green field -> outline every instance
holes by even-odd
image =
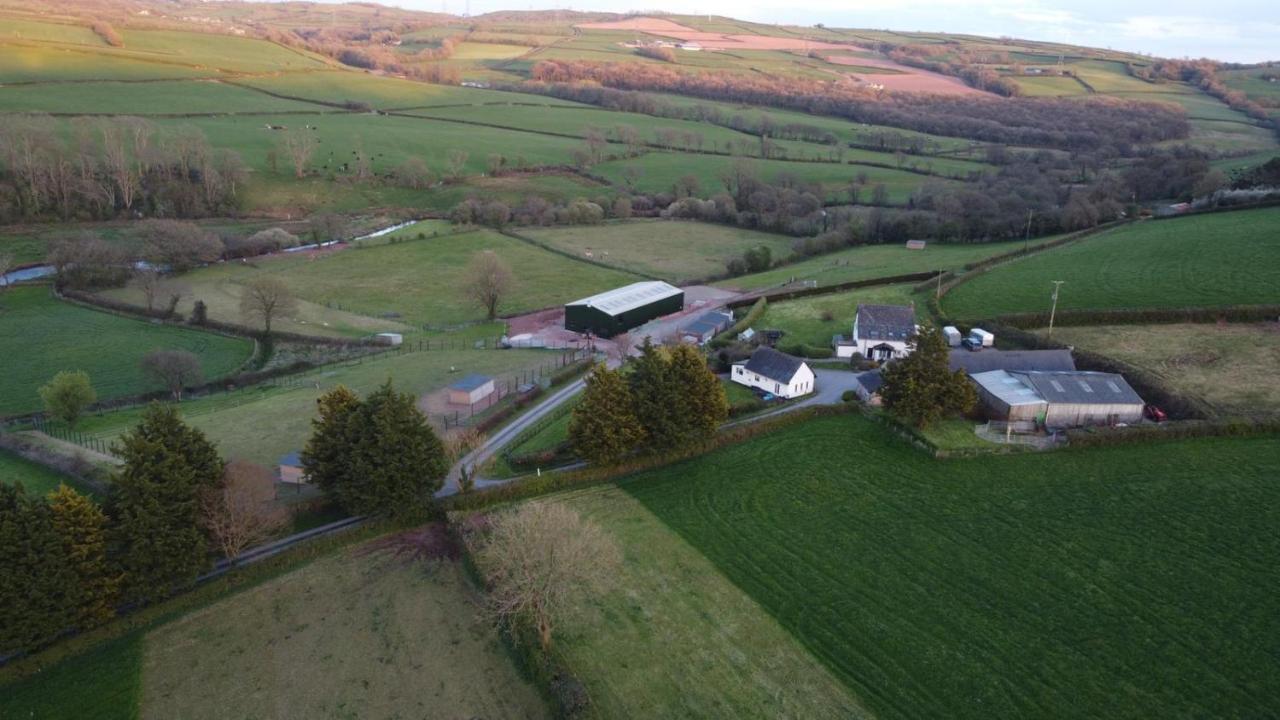
[[[51,298],[47,285],[17,286],[0,295],[0,357],[6,358],[4,371],[0,375],[0,415],[27,413],[42,409],[37,389],[60,370],[82,370],[88,373],[100,400],[156,390],[157,386],[145,377],[139,366],[142,356],[154,349],[178,349],[192,351],[200,357],[205,377],[211,380],[234,372],[250,358],[253,344],[248,340],[122,317]]]
[[[863,245],[813,257],[766,271],[721,281],[715,284],[721,287],[748,290],[780,285],[801,280],[814,281],[819,287],[838,283],[934,270],[957,270],[970,263],[999,254],[1021,249],[1025,244],[1020,241],[991,243],[928,243],[924,250],[911,250],[900,244],[886,245]],[[1054,240],[1058,235],[1031,240],[1030,247]]]
[[[346,319],[367,321],[353,327],[333,326],[347,334],[366,334],[389,326],[451,325],[484,319],[483,311],[465,295],[467,265],[476,254],[491,250],[511,267],[516,284],[498,309],[501,314],[517,314],[561,304],[571,299],[636,281],[634,275],[569,259],[533,245],[485,229],[399,243],[341,250],[315,255],[299,253],[259,258],[253,263],[215,265],[180,276],[192,289],[192,297],[206,300],[211,318],[239,322],[238,299],[242,284],[259,273],[270,273],[283,279],[299,297],[309,302],[306,308],[346,311]],[[133,287],[105,292],[109,297],[138,302],[141,293]],[[315,317],[305,324],[314,328]]]
[[[819,348],[827,348],[831,346],[833,336],[837,334],[850,335],[858,304],[889,304],[900,305],[923,304],[924,297],[912,295],[912,284],[869,287],[843,292],[769,303],[765,313],[754,325],[757,329],[782,329],[785,333],[779,344],[784,348],[800,343]],[[923,307],[917,315],[923,315]]]
[[[628,222],[613,222],[601,226],[534,229],[519,229],[520,233],[560,250],[584,257],[590,251],[592,259],[625,270],[663,278],[674,283],[725,274],[727,260],[741,257],[744,251],[761,246],[769,247],[774,259],[783,259],[791,254],[791,237],[720,225],[689,221],[637,220]]]
[[[242,458],[272,467],[286,453],[301,449],[311,431],[310,423],[320,394],[341,384],[364,395],[391,378],[396,389],[419,397],[441,389],[460,376],[473,372],[492,376],[506,384],[523,371],[549,365],[559,357],[557,352],[536,350],[431,350],[328,366],[280,385],[261,385],[183,402],[179,408],[189,424],[205,432],[226,458]],[[140,420],[141,407],[86,417],[79,429],[103,440],[114,440]],[[441,418],[428,407],[428,418],[438,423]],[[461,417],[467,417],[467,410],[461,409]]]
[[[278,98],[248,89],[215,81],[190,80],[186,81],[162,81],[142,83],[120,82],[105,82],[62,84],[41,84],[0,87],[0,112],[100,113],[133,115],[311,111],[321,109],[312,104]]]
[[[864,707],[756,601],[743,593],[695,547],[668,528],[656,515],[616,486],[604,486],[552,496],[608,530],[621,548],[624,559],[615,592],[595,603],[557,637],[555,652],[586,686],[597,718],[868,718]]]
[[[1280,702],[1280,667],[1268,641],[1280,631],[1280,597],[1271,591],[1280,578],[1272,559],[1280,549],[1277,512],[1280,448],[1274,438],[1225,439],[939,462],[928,458],[868,420],[852,415],[819,419],[670,468],[643,473],[620,486],[697,550],[807,647],[876,717],[1261,717]],[[626,520],[603,524],[612,532],[625,532]]]
[[[1006,313],[1049,311],[1052,280],[1064,280],[1058,305],[1059,309],[1219,306],[1237,304],[1280,303],[1280,208],[1264,208],[1144,222],[1125,226],[1084,240],[999,267],[960,286],[943,298],[943,310],[957,318],[978,319]]]
[[[72,479],[39,464],[30,461],[9,451],[0,449],[0,484],[13,485],[20,482],[29,494],[42,496],[55,489],[61,484],[76,485]]]
[[[1018,76],[1015,80],[1023,95],[1031,97],[1082,96],[1088,94],[1088,90],[1076,80],[1070,77],[1052,76]]]
[[[85,80],[144,80],[210,77],[217,74],[217,70],[175,65],[160,64],[124,57],[103,55],[97,52],[54,46],[24,45],[0,43],[0,76],[8,82],[39,82]]]
[[[400,559],[374,545],[365,545],[328,556],[259,585],[121,637],[3,688],[0,694],[0,717],[111,719],[131,718],[264,717],[436,717],[442,707],[471,718],[543,718],[548,712],[536,690],[519,675],[493,630],[477,623],[474,591],[455,562],[432,565]]]
[[[827,199],[848,201],[847,184],[863,172],[868,178],[868,185],[862,192],[868,198],[872,185],[883,184],[887,189],[890,203],[904,204],[911,194],[926,181],[941,182],[924,175],[888,168],[825,162],[794,162],[756,159],[749,161],[761,180],[771,181],[784,174],[822,186]],[[635,184],[637,190],[647,192],[670,192],[679,178],[690,175],[698,180],[701,195],[712,195],[724,189],[722,178],[734,162],[734,158],[708,155],[690,155],[662,152],[651,152],[634,159],[606,162],[593,167],[592,171],[619,185],[624,185],[623,169],[628,166],[636,167],[642,172]]]
[[[1220,323],[1059,327],[1053,331],[1053,340],[1132,364],[1159,378],[1164,384],[1179,393],[1198,398],[1221,417],[1280,415],[1280,383],[1275,382],[1275,372],[1280,356],[1280,335],[1274,324],[1221,324]]]
[[[356,71],[327,71],[323,72],[294,73],[248,78],[239,83],[285,95],[330,103],[361,102],[380,109],[518,102],[551,105],[573,106],[577,103],[530,95],[425,83],[373,75]]]

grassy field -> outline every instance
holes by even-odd
[[[554,363],[559,353],[537,350],[431,350],[331,366],[296,379],[287,386],[265,385],[183,402],[179,408],[184,418],[218,444],[220,452],[227,458],[243,458],[272,467],[282,455],[300,449],[310,435],[317,397],[340,384],[365,395],[390,378],[398,391],[420,396],[440,389],[462,375],[473,372],[493,376],[501,383],[509,382],[520,372]],[[143,409],[138,408],[85,417],[79,429],[105,440],[113,440],[138,422]]]
[[[258,274],[270,273],[284,280],[298,296],[311,303],[303,309],[345,310],[348,318],[366,320],[346,334],[368,333],[379,328],[388,329],[388,320],[378,319],[391,314],[393,325],[449,325],[484,319],[484,312],[463,293],[468,263],[478,252],[493,251],[511,267],[516,284],[498,309],[502,314],[515,314],[557,305],[580,296],[636,281],[636,276],[566,258],[535,246],[485,229],[394,244],[334,251],[315,256],[299,253],[260,258],[250,264],[227,263],[194,271],[181,277],[193,290],[192,297],[206,300],[211,318],[238,322],[238,299],[243,283]],[[137,301],[141,292],[131,287],[106,293],[110,297]],[[315,327],[316,317],[306,321],[306,327]]]
[[[238,81],[245,85],[284,95],[331,103],[362,102],[379,109],[520,102],[547,105],[576,106],[576,103],[537,96],[480,89],[425,83],[380,76],[354,71],[323,71],[325,72],[294,73],[255,77]]]
[[[146,115],[172,113],[185,114],[255,112],[313,111],[319,109],[313,104],[278,98],[248,89],[214,81],[193,80],[138,83],[110,82],[20,85],[0,88],[0,112],[19,112],[134,114]]]
[[[1280,448],[1274,438],[1226,439],[938,462],[912,449],[872,422],[853,415],[819,419],[622,483],[621,487],[708,559],[822,661],[877,718],[1266,716],[1280,701],[1280,668],[1267,640],[1280,631],[1280,597],[1271,591],[1280,576],[1271,558],[1280,550],[1275,477],[1280,471]]]
[[[724,273],[727,260],[741,257],[744,251],[761,246],[769,247],[773,258],[785,258],[791,254],[791,238],[784,236],[726,226],[688,221],[638,220],[591,227],[571,227],[518,230],[523,234],[564,251],[583,256],[589,251],[595,260],[626,270],[659,277],[678,283]]]
[[[541,718],[547,711],[533,688],[520,678],[492,631],[475,623],[473,592],[457,566],[448,562],[434,569],[362,546],[330,556],[157,627],[131,632],[5,688],[0,693],[0,717],[124,720],[129,718],[372,717],[455,717],[444,709],[479,717]]]
[[[1059,309],[1213,306],[1280,302],[1280,208],[1265,208],[1145,222],[1124,226],[1086,240],[1001,266],[961,286],[943,298],[943,308],[954,317],[976,319],[1014,312],[1049,311],[1052,280],[1064,280],[1058,305]]]
[[[1048,76],[1020,76],[1015,80],[1023,95],[1031,97],[1083,96],[1088,94],[1088,90],[1079,82],[1072,77]]]
[[[1136,365],[1158,376],[1173,389],[1202,399],[1224,416],[1266,414],[1280,414],[1280,383],[1275,382],[1275,369],[1280,366],[1280,325],[1267,324],[1193,324],[1063,327],[1054,329],[1054,339]]]
[[[825,348],[830,346],[834,334],[850,334],[858,303],[903,305],[923,303],[923,298],[912,295],[912,284],[869,287],[843,292],[769,303],[765,313],[755,324],[756,328],[780,329],[786,332],[779,344],[784,347],[799,343]]]
[[[746,596],[690,544],[671,531],[643,505],[616,487],[608,486],[556,495],[553,499],[575,509],[610,532],[623,550],[624,564],[618,576],[619,588],[589,609],[557,638],[556,651],[587,688],[595,705],[593,716],[601,718],[646,717],[751,718],[856,718],[869,716],[858,702],[754,600]]]
[[[61,484],[75,485],[72,479],[43,466],[28,460],[6,450],[0,449],[0,484],[13,485],[20,482],[29,494],[44,495],[55,489]]]
[[[323,559],[149,632],[143,644],[140,703],[143,717],[174,718],[287,716],[294,717],[456,717],[541,718],[548,714],[537,691],[517,673],[493,629],[481,625],[475,613],[475,595],[458,564],[447,562],[434,568],[385,551],[374,554],[360,548]]]
[[[145,80],[210,77],[216,74],[216,70],[176,65],[159,64],[126,57],[112,56],[65,47],[18,44],[0,42],[0,76],[8,82],[39,82],[81,80]]]
[[[821,185],[828,199],[848,201],[847,184],[863,172],[868,176],[868,187],[863,190],[864,197],[869,197],[870,187],[881,183],[885,186],[891,203],[902,204],[925,181],[941,182],[928,176],[896,169],[837,163],[795,162],[756,159],[750,163],[762,180],[770,181],[782,174],[788,174],[807,182]],[[731,166],[733,157],[652,152],[635,159],[611,161],[594,166],[592,171],[618,184],[624,184],[623,168],[630,166],[638,168],[642,172],[635,184],[636,189],[647,192],[670,192],[676,181],[687,175],[696,177],[703,194],[711,195],[723,189],[722,177]]]
[[[145,377],[139,365],[142,356],[154,349],[178,349],[192,351],[200,357],[206,379],[213,379],[234,372],[250,358],[253,344],[247,340],[127,318],[53,299],[45,285],[15,287],[0,295],[0,355],[6,359],[0,378],[0,415],[34,412],[43,406],[36,390],[60,370],[83,370],[88,373],[100,400],[158,389]]]
[[[779,285],[800,280],[811,280],[822,286],[844,282],[935,270],[956,270],[969,263],[999,254],[1020,249],[1025,245],[1022,241],[992,243],[928,243],[924,250],[908,250],[904,244],[859,246],[818,256],[762,272],[729,279],[715,283],[722,287],[747,290]],[[1031,247],[1054,239],[1058,236],[1032,239]]]

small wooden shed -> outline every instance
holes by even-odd
[[[297,485],[306,484],[308,482],[305,476],[299,452],[292,452],[280,458],[278,469],[278,474],[280,482]]]
[[[495,389],[494,379],[478,374],[471,374],[448,386],[450,404],[463,405],[472,405],[483,400],[493,393]]]

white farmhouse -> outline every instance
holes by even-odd
[[[789,399],[811,393],[814,389],[814,374],[807,364],[800,359],[767,347],[759,347],[746,362],[733,364],[731,378],[735,382],[746,386],[763,390],[776,396]]]
[[[846,358],[859,354],[870,360],[881,362],[906,356],[910,351],[908,341],[917,330],[914,308],[910,306],[858,304],[851,336],[838,335],[832,341],[837,357]]]

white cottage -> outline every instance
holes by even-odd
[[[837,336],[832,340],[837,357],[846,358],[859,354],[868,359],[879,362],[904,357],[910,352],[909,341],[917,330],[914,308],[910,306],[858,304],[851,336]]]
[[[769,347],[759,347],[746,362],[733,364],[731,378],[734,382],[753,388],[757,388],[782,398],[794,398],[813,392],[815,376],[807,364],[800,359],[781,352]]]

